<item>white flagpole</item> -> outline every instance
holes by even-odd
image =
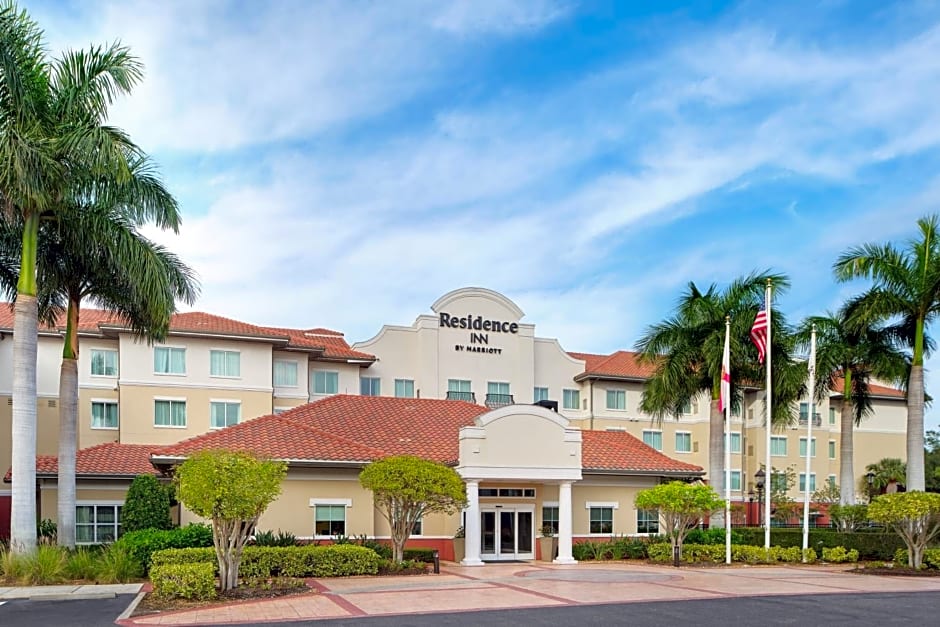
[[[731,402],[730,393],[730,317],[726,316],[726,330],[722,364],[720,394],[723,405],[725,426],[724,431],[725,471],[725,534],[726,564],[731,564],[731,479],[730,428],[730,406]],[[728,377],[727,382],[724,377]]]
[[[768,278],[765,293],[765,303],[767,330],[766,337],[765,357],[766,369],[765,403],[766,415],[766,449],[765,453],[766,495],[764,516],[765,530],[765,548],[770,549],[771,525],[771,500],[773,481],[773,475],[771,463],[772,396],[772,372],[771,365],[772,355],[771,344],[772,334],[771,315],[772,281]]]
[[[806,551],[808,547],[810,503],[810,479],[811,475],[812,435],[814,412],[814,390],[816,351],[816,328],[814,323],[811,332],[811,344],[808,371],[809,375],[809,404],[809,409],[807,433],[805,475],[804,484],[804,502],[803,541],[802,545],[803,551],[803,561],[806,562]]]

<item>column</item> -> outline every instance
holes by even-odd
[[[480,559],[481,541],[481,518],[479,502],[479,481],[475,480],[466,481],[467,502],[465,529],[465,557],[460,563],[465,566],[482,566],[484,562]]]
[[[572,509],[571,482],[561,482],[559,486],[559,533],[558,556],[553,563],[564,564],[577,564],[572,555],[572,525],[573,513]]]

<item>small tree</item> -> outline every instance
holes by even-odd
[[[796,483],[796,473],[791,465],[782,470],[772,468],[770,487],[770,496],[774,519],[782,523],[787,523],[802,510],[802,505],[794,501],[789,495]]]
[[[281,493],[281,484],[288,468],[285,462],[260,460],[247,453],[224,451],[203,451],[192,456],[177,468],[175,478],[178,501],[197,515],[212,520],[214,546],[219,566],[220,591],[236,588],[243,547],[254,531],[259,518],[268,506]]]
[[[121,515],[122,531],[127,532],[151,528],[156,529],[169,529],[173,526],[169,511],[170,507],[170,497],[166,487],[162,485],[154,475],[142,474],[135,477],[128,491]]]
[[[874,499],[868,508],[868,516],[873,521],[882,523],[896,532],[905,543],[908,553],[908,566],[917,569],[921,568],[924,554],[928,544],[940,533],[940,494],[919,492],[908,492],[882,495]]]
[[[829,515],[830,519],[837,529],[843,532],[853,532],[864,525],[869,521],[868,510],[868,506],[863,504],[848,505],[832,504],[829,509]]]
[[[649,510],[658,510],[664,525],[666,534],[670,539],[674,553],[680,557],[682,545],[691,528],[703,517],[710,515],[724,507],[724,501],[712,487],[700,483],[692,484],[675,481],[641,491],[636,495],[635,504],[638,509]]]
[[[395,456],[383,459],[368,465],[360,474],[360,484],[373,492],[375,505],[390,525],[394,561],[402,561],[405,545],[416,523],[425,515],[431,513],[454,514],[466,505],[465,487],[462,479],[453,468],[412,456]]]

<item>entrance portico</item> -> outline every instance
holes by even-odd
[[[469,566],[483,565],[484,560],[517,559],[533,559],[537,500],[526,502],[511,498],[520,489],[506,488],[508,499],[503,503],[499,498],[501,491],[499,487],[486,487],[487,502],[481,506],[481,482],[489,486],[532,484],[543,486],[558,486],[558,557],[553,561],[563,564],[576,564],[572,556],[572,483],[581,479],[582,431],[570,427],[567,419],[555,412],[539,406],[513,405],[492,411],[477,417],[474,425],[461,428],[459,436],[459,461],[457,470],[466,482],[468,503],[465,514],[465,556],[461,564]]]

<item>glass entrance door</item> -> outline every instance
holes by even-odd
[[[530,509],[499,508],[498,510],[481,510],[481,558],[485,560],[499,560],[534,559],[534,511]]]

